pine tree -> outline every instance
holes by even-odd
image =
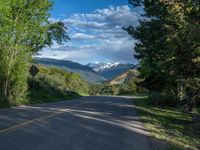
[[[141,65],[141,73],[146,79],[147,87],[151,90],[173,90],[178,96],[180,91],[176,89],[181,89],[188,101],[190,111],[195,111],[195,104],[198,99],[197,98],[200,93],[199,85],[200,67],[199,61],[200,55],[200,4],[199,0],[185,0],[181,1],[169,0],[160,0],[152,1],[148,0],[140,1],[136,1],[132,0],[135,6],[144,5],[145,14],[147,19],[140,21],[140,25],[136,28],[129,27],[127,30],[134,38],[138,40],[136,47],[137,57],[140,61]],[[192,83],[196,83],[192,88],[191,83]]]

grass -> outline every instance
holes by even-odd
[[[134,100],[136,107],[138,110],[141,116],[142,120],[145,124],[145,128],[151,133],[154,138],[165,141],[168,145],[168,150],[199,150],[200,148],[200,126],[192,122],[192,114],[185,113],[175,108],[163,108],[157,107],[150,105],[147,97],[143,98],[136,97]]]
[[[32,93],[25,97],[20,99],[17,101],[17,105],[21,105],[34,104],[44,103],[53,102],[64,100],[70,100],[75,99],[81,97],[81,95],[75,93],[71,95],[51,95],[47,93],[39,92],[34,92],[36,93]]]

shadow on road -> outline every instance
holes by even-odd
[[[13,149],[28,150],[26,149],[33,150],[39,149],[46,150],[66,150],[64,149],[71,150],[148,150],[152,149],[152,141],[150,140],[149,133],[143,128],[143,124],[140,122],[136,111],[133,106],[131,97],[84,97],[77,100],[68,102],[61,102],[38,105],[28,106],[0,111],[0,125],[1,129],[18,124],[21,122],[42,116],[47,116],[56,112],[62,112],[51,117],[47,117],[40,120],[36,120],[25,126],[17,128],[14,132],[0,134],[0,149],[9,150]],[[16,141],[10,144],[9,141]],[[62,110],[67,108],[67,112]],[[21,141],[25,141],[22,144]]]

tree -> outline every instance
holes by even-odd
[[[68,40],[67,32],[66,28],[63,23],[58,22],[52,23],[48,21],[49,16],[49,12],[53,5],[53,3],[48,0],[1,0],[0,3],[0,66],[0,94],[14,103],[14,102],[19,96],[23,95],[24,91],[27,89],[26,84],[28,69],[28,63],[31,58],[31,56],[35,54],[40,50],[46,46],[51,46],[55,42],[60,44]]]
[[[130,27],[126,29],[129,33],[131,35],[138,40],[136,47],[137,57],[140,61],[141,65],[141,74],[147,79],[145,79],[147,86],[150,90],[158,90],[162,91],[168,89],[172,89],[175,93],[179,93],[177,89],[185,89],[185,95],[188,99],[188,103],[191,110],[195,111],[195,104],[196,100],[194,100],[192,94],[190,94],[191,88],[188,84],[193,82],[197,83],[199,81],[200,71],[200,26],[200,1],[196,0],[184,0],[180,1],[170,0],[159,0],[155,1],[145,0],[130,0],[135,6],[139,6],[143,5],[144,7],[146,19],[142,21],[140,21],[140,25],[136,28]],[[198,86],[196,88],[196,95],[200,93]],[[148,86],[150,85],[154,87]]]

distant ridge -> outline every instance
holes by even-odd
[[[92,68],[102,76],[110,80],[110,79],[114,78],[123,73],[135,67],[137,65],[132,64],[128,64],[127,62],[127,64],[118,62],[114,62],[112,63],[99,63],[93,64],[91,63],[86,66],[88,66]]]
[[[67,71],[76,73],[80,74],[83,78],[89,82],[102,82],[106,80],[106,78],[104,78],[104,77],[100,75],[91,68],[87,66],[79,64],[80,63],[76,63],[71,61],[64,60],[60,60],[45,58],[35,58],[35,61],[40,64],[47,66],[57,67],[67,70]]]

